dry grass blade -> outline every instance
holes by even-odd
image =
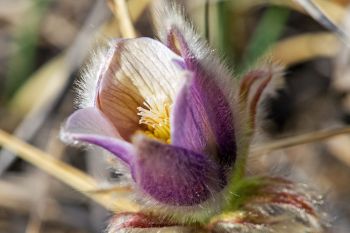
[[[250,151],[253,155],[257,155],[267,153],[271,151],[281,149],[298,145],[310,143],[327,139],[338,135],[345,134],[350,134],[350,127],[346,127],[346,128],[335,129],[329,130],[323,130],[315,132],[308,133],[275,141],[274,142],[261,145],[253,146]]]
[[[288,38],[283,40],[274,45],[269,52],[267,56],[272,56],[272,59],[286,66],[290,66],[302,62],[316,58],[321,57],[332,57],[336,56],[340,49],[341,44],[339,40],[335,36],[330,33],[308,33]]]
[[[16,154],[23,159],[58,179],[87,196],[108,209],[114,211],[138,211],[138,206],[134,203],[129,201],[128,199],[116,198],[109,194],[108,195],[97,193],[91,193],[90,191],[99,189],[98,185],[94,179],[82,172],[65,163],[53,158],[48,154],[24,142],[1,130],[0,131],[0,145]]]
[[[95,194],[105,194],[122,193],[129,193],[133,191],[132,187],[130,186],[120,186],[122,187],[117,186],[116,187],[104,188],[102,188],[94,190],[89,190],[88,193]]]
[[[135,38],[136,36],[136,32],[134,27],[130,18],[129,12],[125,0],[109,0],[108,2],[111,9],[120,25],[120,30],[122,37],[127,38]]]

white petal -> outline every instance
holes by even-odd
[[[183,75],[183,70],[177,65],[175,61],[180,61],[184,60],[170,50],[164,45],[158,41],[148,38],[137,38],[139,39],[126,40],[118,43],[116,52],[119,56],[120,68],[116,71],[115,76],[117,79],[126,75],[137,88],[144,100],[152,96],[161,96],[165,98],[173,98],[180,83]]]
[[[96,104],[107,117],[108,117],[119,132],[125,139],[129,139],[132,133],[137,130],[142,128],[139,124],[138,107],[148,107],[146,105],[161,106],[165,103],[171,104],[179,88],[183,81],[184,71],[177,63],[183,59],[174,53],[158,41],[147,38],[139,38],[137,39],[117,40],[108,54],[112,54],[108,62],[104,68],[100,69],[100,74],[97,74],[100,78],[97,88],[98,92],[96,100]]]

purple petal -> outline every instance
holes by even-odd
[[[185,84],[175,101],[173,108],[172,121],[171,123],[172,127],[172,134],[171,136],[173,145],[186,148],[193,151],[197,153],[216,154],[216,146],[214,135],[210,126],[208,117],[203,106],[198,98],[193,96],[194,93],[188,93],[191,91],[189,85]]]
[[[233,106],[235,101],[226,90],[228,88],[234,89],[234,86],[225,86],[224,82],[229,81],[231,77],[225,72],[221,65],[216,63],[216,59],[209,61],[207,59],[199,61],[190,49],[184,37],[177,28],[173,28],[169,34],[169,46],[174,47],[175,51],[178,51],[184,59],[186,69],[192,72],[193,76],[188,82],[179,95],[174,105],[172,123],[173,128],[172,137],[172,144],[194,150],[198,153],[213,153],[213,147],[218,147],[218,158],[221,164],[227,166],[231,166],[236,157],[236,145]]]
[[[180,64],[187,70],[192,71],[194,77],[187,86],[187,97],[178,97],[179,99],[175,105],[171,121],[173,122],[172,143],[187,148],[194,148],[197,152],[204,151],[212,151],[213,144],[217,144],[219,149],[218,156],[220,163],[225,166],[231,166],[235,160],[236,156],[236,136],[241,132],[238,117],[238,101],[233,97],[237,95],[231,91],[235,89],[234,81],[231,75],[214,54],[206,42],[202,40],[194,31],[192,26],[185,21],[180,9],[172,3],[163,1],[161,7],[157,9],[158,19],[162,19],[156,21],[159,37],[169,48],[183,58],[185,65]],[[202,142],[209,142],[209,149],[205,143]],[[206,125],[210,125],[209,130]],[[241,139],[245,135],[240,135]],[[214,141],[210,140],[215,137]],[[210,136],[210,131],[213,132]]]
[[[166,144],[138,135],[135,139],[135,144],[137,148],[137,157],[132,167],[132,173],[136,182],[143,191],[159,202],[170,205],[180,206],[191,206],[206,201],[211,197],[212,193],[216,193],[222,189],[220,172],[216,163],[212,161],[207,156],[200,154],[178,147]]]
[[[133,149],[131,144],[122,140],[112,124],[103,114],[103,113],[96,108],[90,108],[80,109],[75,112],[69,117],[61,131],[61,136],[64,141],[71,143],[82,142],[86,143],[90,143],[101,147],[107,150],[115,155],[123,161],[128,164],[130,164],[132,157],[132,151]]]

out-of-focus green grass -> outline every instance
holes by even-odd
[[[226,60],[229,65],[233,65],[235,60],[235,55],[233,52],[231,30],[227,30],[232,22],[230,22],[230,17],[229,17],[231,5],[228,1],[220,1],[217,3],[218,17],[218,28],[219,52],[224,56]]]
[[[230,16],[232,13],[231,9],[239,4],[239,2],[232,3],[238,0],[233,0],[231,1],[221,1],[217,3],[218,15],[218,25],[219,51],[225,58],[228,64],[237,70],[238,73],[243,73],[255,64],[281,36],[289,15],[289,9],[280,7],[272,6],[266,9],[254,30],[253,34],[248,41],[242,58],[237,54],[235,54],[234,44],[235,42],[235,38],[240,35],[233,35],[234,32],[230,30],[235,22],[232,20],[238,20]]]
[[[32,0],[32,5],[22,18],[22,22],[15,30],[15,40],[12,52],[12,56],[10,58],[7,71],[6,78],[4,98],[8,100],[14,95],[16,91],[25,81],[33,71],[35,69],[36,61],[36,54],[38,46],[39,32],[40,28],[40,24],[42,17],[46,10],[50,0]]]
[[[286,23],[289,15],[289,11],[287,8],[283,8],[274,6],[268,8],[262,17],[260,22],[256,28],[247,48],[243,62],[242,67],[243,71],[247,69],[251,66],[255,64],[255,63],[280,37],[283,32]]]

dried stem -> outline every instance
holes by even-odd
[[[100,188],[96,190],[91,190],[88,192],[94,194],[105,193],[111,193],[109,194],[116,193],[129,193],[133,191],[132,187],[128,185],[126,186],[115,186],[108,188]]]
[[[108,195],[101,193],[90,192],[99,189],[98,185],[94,179],[75,168],[54,158],[50,155],[20,140],[1,130],[0,131],[0,145],[13,152],[23,159],[58,179],[87,196],[108,209],[114,211],[138,211],[138,206],[127,199],[119,198],[117,199],[110,194]]]
[[[138,19],[145,10],[148,7],[152,0],[128,0],[127,3],[130,15],[131,20],[134,22]]]
[[[281,149],[298,145],[310,143],[327,139],[338,135],[345,134],[349,134],[350,132],[350,127],[347,127],[343,128],[327,130],[323,130],[315,132],[308,133],[296,136],[278,140],[271,143],[269,143],[261,145],[253,146],[250,151],[253,155],[258,155],[270,152],[271,151]]]
[[[111,9],[120,25],[120,30],[122,37],[127,38],[134,38],[136,37],[136,33],[131,20],[125,0],[109,0],[109,4]]]

